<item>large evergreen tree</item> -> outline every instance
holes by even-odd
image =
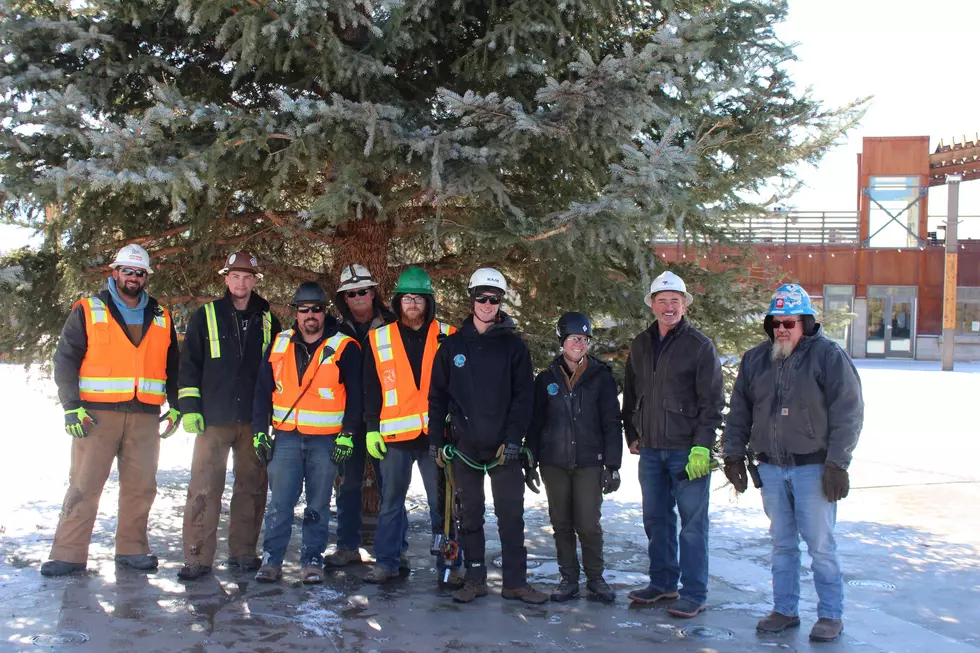
[[[41,250],[15,252],[4,264],[21,266],[19,282],[0,282],[8,320],[0,328],[2,349],[27,359],[44,355],[72,301],[98,284],[114,251],[127,242],[141,242],[156,259],[151,291],[175,308],[192,307],[221,290],[215,272],[229,250],[244,247],[258,254],[267,271],[264,293],[283,303],[299,280],[316,278],[332,289],[343,264],[364,262],[389,286],[399,270],[410,263],[424,266],[435,278],[446,313],[457,320],[465,312],[464,283],[477,266],[499,266],[514,285],[513,308],[541,363],[554,348],[554,321],[566,309],[610,318],[601,346],[618,352],[650,318],[641,296],[659,270],[654,243],[665,238],[714,239],[727,217],[759,209],[744,200],[770,182],[791,189],[795,164],[816,161],[858,117],[859,104],[830,110],[794,86],[784,67],[794,54],[772,31],[787,9],[781,0],[558,0],[445,1],[279,0],[2,0],[0,78],[2,220],[31,226],[44,234]],[[744,266],[733,258],[709,274],[693,261],[679,270],[700,295],[690,314],[727,352],[738,352],[755,328],[744,318],[759,308],[758,288],[740,276]]]

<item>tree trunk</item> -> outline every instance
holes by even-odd
[[[339,283],[341,271],[348,265],[356,263],[366,266],[379,285],[378,291],[381,298],[387,298],[394,280],[388,268],[388,252],[392,229],[389,222],[377,222],[375,213],[365,211],[364,218],[349,221],[337,229],[336,238],[340,241],[334,247],[333,263],[331,269],[329,293],[334,294]]]

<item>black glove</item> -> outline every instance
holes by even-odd
[[[335,463],[342,464],[352,455],[353,449],[353,435],[350,433],[342,432],[336,436],[333,450],[332,459]]]
[[[602,494],[608,494],[616,491],[620,488],[621,482],[620,474],[617,469],[606,467],[602,473]]]
[[[263,464],[267,465],[271,462],[273,455],[274,440],[265,432],[258,432],[253,435],[253,446],[257,456]]]
[[[737,493],[744,493],[748,486],[746,462],[745,458],[740,456],[730,456],[725,458],[724,463],[724,473],[733,486]]]
[[[530,491],[536,494],[540,494],[540,478],[536,468],[536,464],[529,450],[526,447],[521,449],[521,454],[520,458],[524,473],[525,484]]]
[[[849,477],[848,472],[844,469],[831,462],[826,462],[822,482],[824,494],[830,502],[835,502],[847,497],[849,490]]]

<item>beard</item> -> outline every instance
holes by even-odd
[[[402,321],[406,326],[415,330],[419,329],[424,324],[424,316],[422,312],[413,315],[403,312],[401,318]]]
[[[121,293],[129,297],[135,298],[140,296],[143,290],[141,286],[132,287],[126,282],[120,283],[122,284],[117,283],[117,290]]]
[[[790,356],[794,349],[793,343],[789,341],[781,341],[777,339],[773,341],[771,349],[771,359],[774,361],[779,361],[784,360]]]
[[[318,320],[312,319],[307,319],[302,322],[301,326],[302,332],[306,335],[314,336],[321,330],[321,326]]]

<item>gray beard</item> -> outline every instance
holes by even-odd
[[[794,348],[791,343],[781,343],[777,340],[774,340],[771,349],[771,360],[776,361],[786,360],[792,353]]]

